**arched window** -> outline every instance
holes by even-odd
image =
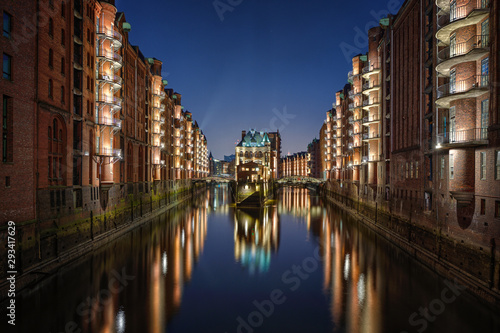
[[[53,136],[52,136],[55,141],[57,139],[58,127],[58,123],[56,119],[53,119]]]
[[[54,33],[54,28],[53,19],[51,18],[49,18],[49,36],[52,37],[53,37]]]
[[[48,57],[49,67],[52,68],[53,68],[53,50],[51,49],[49,49],[49,59]]]
[[[53,98],[53,84],[51,79],[49,79],[48,90],[48,96],[51,98]]]

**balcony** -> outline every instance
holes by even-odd
[[[363,85],[363,94],[368,95],[372,92],[380,89],[381,88],[380,83],[376,82],[368,82]]]
[[[354,124],[354,117],[352,116],[351,117],[350,116],[348,120],[349,124]]]
[[[370,99],[363,101],[363,109],[368,110],[372,107],[376,107],[379,106],[379,102],[378,98],[372,98],[374,99]]]
[[[110,157],[114,157],[120,159],[122,158],[122,150],[120,149],[116,149],[100,147],[96,147],[96,154],[97,156]]]
[[[104,61],[107,61],[111,63],[115,71],[119,70],[122,66],[122,56],[116,52],[110,50],[106,50],[100,47],[97,53],[97,59]]]
[[[450,68],[460,63],[478,60],[489,52],[489,35],[479,35],[471,37],[468,41],[454,45],[453,47],[449,46],[438,53],[438,64],[435,70],[443,75],[449,76]]]
[[[450,102],[458,99],[475,98],[483,94],[489,90],[489,75],[475,75],[463,80],[452,83],[448,83],[438,87],[436,104],[440,107],[445,108],[450,108]]]
[[[363,141],[373,140],[380,139],[380,134],[378,133],[373,132],[371,133],[367,133],[363,134]]]
[[[114,108],[115,109],[121,109],[122,101],[122,99],[117,97],[111,96],[102,95],[98,95],[96,98],[96,102],[99,104],[104,105],[108,105]]]
[[[99,73],[101,74],[98,74],[96,79],[97,81],[102,83],[109,84],[113,87],[114,90],[118,90],[122,87],[122,83],[123,81],[121,77],[117,75],[113,75],[103,74]]]
[[[354,110],[354,103],[350,103],[348,106],[349,110]]]
[[[363,119],[363,125],[365,126],[369,126],[371,124],[375,123],[380,122],[381,119],[380,119],[379,115],[372,115],[368,116],[365,116]]]
[[[106,27],[98,27],[96,32],[98,37],[102,39],[110,40],[114,47],[119,49],[122,45],[122,40],[123,40],[122,36],[119,32],[112,29],[110,29]]]
[[[154,160],[153,163],[154,166],[159,167],[165,166],[166,162],[165,164],[165,160]]]
[[[352,82],[354,77],[353,72],[354,71],[349,71],[348,76],[348,81]]]
[[[96,124],[101,126],[105,126],[112,127],[117,129],[121,129],[122,124],[121,120],[116,118],[98,117],[96,120]]]
[[[442,149],[462,148],[475,147],[488,144],[488,132],[487,128],[474,128],[472,129],[462,130],[438,134],[436,138],[436,149]]]
[[[378,162],[382,160],[381,159],[379,155],[371,155],[369,156],[363,156],[362,159],[362,163],[374,162]]]
[[[371,63],[363,68],[362,72],[363,74],[363,78],[367,79],[370,75],[375,74],[379,74],[381,70],[380,63],[376,62],[378,63]]]
[[[439,29],[436,34],[436,38],[446,45],[450,45],[450,36],[452,32],[462,27],[478,24],[479,22],[489,14],[489,7],[490,5],[489,0],[471,0],[464,4],[449,8],[449,13],[446,12],[438,18],[438,27]]]
[[[348,93],[349,97],[352,98],[353,98],[355,94],[354,95],[354,90],[350,90]]]

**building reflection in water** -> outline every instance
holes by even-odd
[[[280,224],[277,209],[271,206],[266,206],[259,209],[236,209],[234,212],[234,250],[235,260],[248,270],[251,275],[255,273],[264,273],[268,271],[271,261],[271,253],[278,251],[280,239]]]
[[[144,249],[132,255],[140,258],[134,261],[133,268],[128,268],[125,272],[137,272],[132,284],[138,289],[133,292],[127,289],[127,297],[134,298],[137,304],[147,304],[143,312],[137,313],[127,313],[125,308],[120,307],[120,293],[113,294],[111,298],[105,301],[99,298],[99,293],[94,297],[95,305],[91,309],[88,319],[90,328],[84,332],[121,332],[132,331],[165,332],[167,324],[180,308],[185,284],[190,280],[196,263],[203,251],[207,232],[207,213],[216,191],[211,191],[208,196],[204,196],[195,203],[195,208],[186,210],[180,208],[178,214],[175,209],[150,226],[144,227],[140,234],[136,233],[132,237],[132,246],[136,249]],[[143,323],[143,327],[127,327],[127,316],[136,317],[131,320],[134,324]],[[107,286],[112,277],[106,273],[102,273],[103,285]],[[140,315],[146,315],[145,320],[137,320]],[[132,288],[131,283],[127,288]]]
[[[383,325],[382,321],[383,295],[381,291],[384,287],[383,282],[385,277],[382,269],[376,269],[381,263],[377,259],[377,252],[373,250],[374,246],[365,234],[359,232],[359,227],[343,223],[342,215],[332,211],[331,207],[323,203],[320,198],[304,188],[285,188],[281,190],[278,206],[278,214],[288,214],[303,217],[309,231],[317,240],[319,244],[319,252],[322,258],[323,272],[323,291],[330,296],[331,301],[330,310],[335,331],[360,332],[379,332]]]

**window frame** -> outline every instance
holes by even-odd
[[[5,11],[3,11],[2,27],[3,31],[3,36],[9,39],[12,37],[12,15]],[[5,27],[6,18],[8,18],[8,30],[6,31],[5,29],[6,25]]]

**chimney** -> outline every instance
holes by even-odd
[[[246,135],[246,131],[244,129],[242,132],[242,141]]]

